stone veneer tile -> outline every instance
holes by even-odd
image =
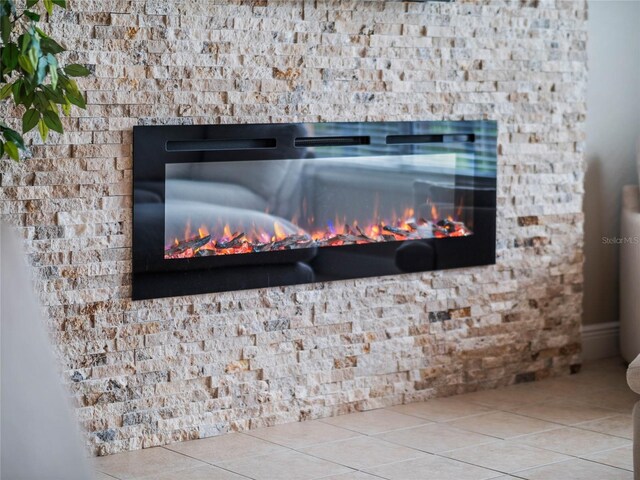
[[[586,2],[533,2],[525,8],[518,2],[370,2],[345,0],[332,2],[217,2],[213,10],[200,1],[106,2],[74,1],[68,13],[56,15],[49,28],[93,74],[77,81],[87,93],[88,109],[64,119],[66,134],[52,136],[48,145],[32,145],[33,157],[19,164],[0,161],[0,219],[18,226],[23,236],[55,344],[92,451],[101,455],[264,426],[372,409],[569,373],[579,363],[583,246],[583,159],[586,77]],[[132,126],[143,124],[192,124],[250,122],[484,119],[499,121],[497,260],[496,266],[137,302],[131,302]],[[290,326],[284,331],[269,331],[276,324]]]

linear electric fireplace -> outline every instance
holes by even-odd
[[[395,122],[174,126],[148,126],[134,127],[133,299],[139,299],[296,284],[491,264],[495,262],[496,191],[496,123],[491,121],[458,121],[454,122]]]

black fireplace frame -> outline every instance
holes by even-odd
[[[304,132],[319,124],[270,124],[139,126],[133,128],[133,261],[132,296],[134,300],[347,279],[495,264],[496,245],[496,206],[497,124],[493,121],[443,121],[323,123],[323,129],[332,133],[326,136],[305,136]],[[164,185],[166,164],[173,163],[260,160],[267,156],[274,159],[292,158],[286,152],[298,148],[308,148],[321,159],[330,146],[347,147],[348,156],[370,156],[372,149],[390,155],[403,155],[415,153],[472,153],[476,159],[474,169],[483,168],[494,174],[456,175],[455,185],[473,190],[474,216],[484,212],[476,221],[473,235],[464,237],[411,240],[317,248],[311,259],[292,261],[292,250],[169,260],[164,259]],[[155,206],[140,200],[137,191],[147,186],[156,190],[161,201]]]

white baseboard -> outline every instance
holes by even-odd
[[[620,322],[606,322],[590,325],[582,326],[582,357],[584,361],[594,360],[611,357],[619,355],[619,338]]]

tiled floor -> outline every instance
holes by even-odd
[[[582,480],[632,479],[631,408],[639,398],[626,387],[625,367],[618,358],[586,364],[578,375],[408,405],[301,423],[282,425],[95,459],[96,479],[201,480],[278,479],[373,480],[377,479],[410,480],[479,480],[483,479]]]

